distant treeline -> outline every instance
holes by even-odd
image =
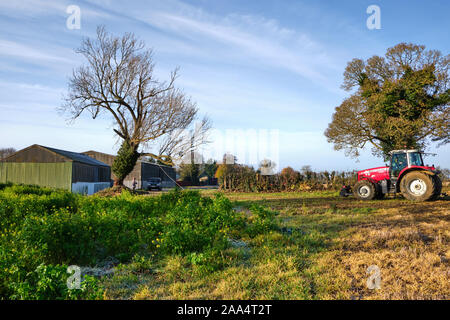
[[[304,166],[299,172],[290,167],[286,167],[279,173],[271,175],[263,175],[261,169],[256,170],[252,167],[238,164],[220,164],[216,172],[216,178],[218,178],[220,189],[229,191],[252,192],[271,192],[292,191],[327,190],[338,190],[344,185],[353,185],[357,180],[357,176],[356,171],[324,171],[316,172],[312,170],[310,166]]]

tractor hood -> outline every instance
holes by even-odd
[[[362,170],[357,172],[358,176],[358,180],[361,180],[366,179],[375,181],[375,182],[386,179],[389,179],[389,167],[387,166],[382,166],[384,167],[379,167]]]
[[[382,166],[384,167],[379,167],[362,170],[357,172],[358,176],[358,180],[362,180],[366,179],[375,182],[390,178],[389,173],[389,167],[387,166]],[[409,166],[407,167],[406,167],[400,172],[399,177],[405,172],[411,169],[418,169],[430,171],[434,172],[436,174],[440,172],[433,166]]]

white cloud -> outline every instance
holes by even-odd
[[[2,97],[0,108],[3,112],[7,109],[14,110],[14,111],[21,110],[40,113],[47,112],[54,112],[56,108],[55,104],[60,102],[62,94],[65,90],[62,88],[57,88],[34,83],[0,81],[0,90]]]

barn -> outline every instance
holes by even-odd
[[[36,185],[63,189],[78,193],[87,194],[92,194],[103,189],[110,187],[111,183],[110,177],[111,173],[110,167],[106,164],[83,154],[47,147],[35,144],[19,151],[3,159],[0,163],[0,183],[10,182]]]
[[[143,159],[139,159],[134,168],[132,172],[126,177],[124,181],[124,185],[132,189],[133,178],[135,178],[137,183],[136,189],[147,189],[147,184],[150,178],[159,177],[162,181],[162,188],[170,188],[175,187],[176,176],[176,172],[174,168],[149,162]],[[111,167],[116,156],[108,154],[95,151],[87,151],[82,153],[92,158],[96,159],[105,163]],[[114,180],[115,178],[113,173],[111,173],[111,179]]]

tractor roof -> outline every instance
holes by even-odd
[[[415,149],[404,149],[402,150],[393,150],[389,152],[390,154],[401,153],[407,153],[420,152],[419,150]]]

